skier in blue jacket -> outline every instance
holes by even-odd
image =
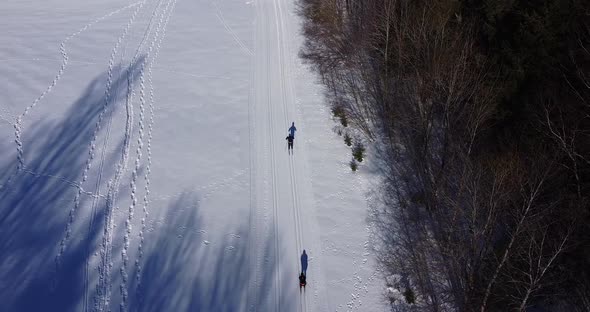
[[[291,127],[288,129],[290,136],[292,136],[294,139],[295,135],[295,131],[297,130],[294,124],[294,122],[293,122]]]

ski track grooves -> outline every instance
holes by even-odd
[[[70,237],[75,216],[80,204],[80,197],[84,192],[82,188],[88,177],[88,172],[91,167],[91,162],[94,157],[95,142],[98,134],[103,117],[108,105],[108,89],[107,92],[107,98],[100,113],[94,130],[92,139],[89,145],[89,156],[82,174],[82,179],[79,183],[75,183],[78,187],[78,191],[74,199],[74,205],[70,211],[64,235],[60,243],[58,253],[55,259],[56,269],[56,279],[61,263],[61,259],[66,248]],[[63,73],[67,64],[67,54],[65,54],[65,42],[74,37],[71,36],[65,39],[61,46],[64,57],[64,61],[61,68],[53,82],[43,94],[31,105],[26,109],[24,113],[20,116],[15,125],[17,140],[16,138],[17,148],[17,156],[19,163],[17,170],[24,168],[24,160],[22,156],[22,144],[20,141],[20,135],[22,130],[21,125],[22,119],[30,109],[32,109],[55,85]],[[74,34],[80,33],[91,25],[125,9],[137,6],[134,16],[143,3],[138,2],[112,12],[98,19],[93,23],[87,25]],[[121,38],[119,40],[112,53],[108,75],[110,81],[112,73],[114,60]]]
[[[270,151],[271,165],[270,169],[272,177],[271,185],[273,201],[273,227],[275,246],[274,250],[275,256],[275,263],[276,267],[275,272],[275,281],[277,286],[275,288],[275,311],[280,311],[280,296],[281,280],[280,276],[281,272],[280,267],[279,239],[278,230],[278,198],[276,165],[275,154],[275,147],[274,140],[272,135],[273,131],[272,126],[274,122],[272,114],[273,110],[271,100],[271,88],[269,87],[267,91],[268,119],[269,126],[268,133],[270,145]],[[267,69],[271,69],[271,54],[267,53]],[[270,86],[270,74],[267,70],[267,85]],[[266,42],[270,45],[270,39]],[[269,45],[267,51],[271,50]],[[270,38],[269,34],[268,38]]]
[[[273,21],[269,17],[261,0],[257,0],[257,6],[255,38],[256,50],[254,71],[255,91],[254,104],[259,105],[255,111],[262,122],[256,125],[256,134],[262,144],[256,146],[259,155],[264,155],[264,159],[257,158],[257,163],[263,170],[257,172],[257,181],[261,184],[257,188],[264,201],[256,203],[264,207],[262,222],[262,228],[259,233],[270,236],[273,242],[268,241],[272,247],[270,252],[260,259],[260,252],[258,252],[254,276],[254,288],[265,284],[257,281],[265,267],[257,264],[268,262],[273,264],[271,278],[273,287],[269,290],[269,299],[274,296],[273,301],[259,302],[259,293],[255,288],[252,292],[254,302],[250,308],[254,311],[260,310],[258,304],[269,304],[265,308],[272,311],[280,311],[280,295],[281,291],[280,272],[278,226],[278,198],[275,147],[273,132],[273,122],[271,96],[271,70],[270,29],[268,25]],[[257,239],[256,249],[260,250],[259,243],[262,239]],[[265,244],[265,248],[270,247]]]
[[[126,167],[129,150],[130,133],[132,126],[132,103],[130,100],[129,88],[126,103],[127,117],[122,157],[117,166],[114,181],[109,181],[105,210],[103,236],[100,252],[101,258],[100,265],[98,269],[99,275],[98,284],[94,304],[94,310],[101,311],[104,309],[109,309],[110,292],[110,270],[112,266],[110,258],[112,227],[112,205],[115,203],[121,176]],[[90,164],[94,156],[95,141],[97,136],[103,114],[111,101],[112,73],[114,66],[114,61],[119,47],[129,31],[137,15],[147,1],[145,0],[136,8],[114,47],[109,61],[109,65],[105,95],[105,101],[104,106],[96,126],[95,132],[93,136],[86,169],[90,169]],[[130,81],[131,69],[127,69],[128,81]]]
[[[86,246],[87,250],[85,262],[84,281],[84,305],[85,311],[88,311],[89,281],[89,263],[90,251],[92,247],[90,239],[95,220],[98,203],[98,199],[94,198],[91,204],[91,213],[88,225],[88,230]],[[95,185],[95,192],[99,194],[102,184],[102,179],[104,164],[106,157],[107,149],[110,139],[114,110],[114,108],[111,108],[111,112],[108,116],[108,121],[107,121],[105,138],[103,140],[99,165],[97,171],[97,177]],[[127,101],[129,101],[133,98],[135,94],[132,87],[132,83],[128,72],[127,79]],[[123,52],[120,56],[120,64],[124,64],[124,58],[126,54],[127,46],[127,42],[125,42],[123,46]],[[114,91],[115,95],[114,98],[118,98],[119,94],[119,88]],[[121,79],[123,72],[119,71],[118,79]],[[136,60],[135,56],[130,64],[134,64]],[[135,54],[137,55],[139,48],[139,46]],[[145,38],[144,36],[142,43]]]
[[[251,73],[248,103],[248,117],[249,135],[248,139],[249,153],[249,205],[249,229],[250,229],[248,242],[249,258],[248,280],[250,285],[246,300],[246,308],[250,311],[255,311],[257,302],[257,288],[258,270],[257,263],[260,263],[258,248],[259,238],[258,225],[258,209],[256,188],[258,184],[255,179],[257,176],[257,168],[256,159],[259,141],[256,138],[256,118],[254,100],[255,102],[255,94],[254,83],[257,77],[255,69]],[[253,52],[250,62],[254,64],[256,59]],[[257,19],[255,15],[255,28],[254,33],[256,33]],[[256,47],[255,40],[254,41],[254,49]]]
[[[256,4],[257,10],[256,36],[255,43],[257,48],[256,57],[255,69],[258,73],[254,79],[257,83],[255,101],[262,104],[260,118],[266,120],[266,125],[257,125],[259,138],[265,138],[264,154],[269,156],[269,161],[258,160],[265,169],[265,176],[269,178],[268,188],[263,188],[271,193],[265,197],[272,200],[271,204],[272,224],[267,233],[273,236],[274,276],[274,306],[270,309],[275,311],[288,310],[306,311],[306,304],[303,292],[298,306],[282,306],[282,295],[290,296],[292,294],[283,294],[282,274],[290,275],[292,271],[299,272],[299,261],[290,258],[297,255],[302,251],[303,244],[300,216],[300,203],[297,184],[296,169],[291,155],[286,157],[292,158],[288,160],[281,157],[282,147],[274,140],[282,140],[289,113],[290,106],[293,102],[289,77],[285,77],[288,72],[285,54],[288,53],[285,46],[284,17],[280,3],[275,0],[267,0],[262,3]],[[284,234],[291,233],[289,227],[293,225],[294,235],[292,243],[290,235],[284,237],[289,238],[281,243],[279,230],[286,226]],[[257,303],[257,293],[254,289],[250,294],[252,300]],[[253,281],[256,284],[259,272],[257,266]],[[250,310],[257,310],[256,305],[249,305]],[[280,248],[281,244],[287,244],[286,251]],[[287,258],[281,259],[283,251],[287,254]],[[289,180],[285,180],[285,175],[289,175]],[[288,287],[290,293],[294,288]],[[288,164],[282,165],[285,159]],[[289,204],[289,196],[293,202]],[[282,206],[286,210],[279,210]],[[291,218],[290,222],[284,218]],[[261,57],[257,57],[262,51]],[[281,260],[285,261],[284,265]]]
[[[274,14],[275,20],[274,20],[277,31],[276,35],[277,37],[277,43],[279,43],[281,37],[278,31],[278,24],[279,22],[276,10],[276,4],[274,0],[273,1],[272,5],[273,3]],[[280,50],[277,50],[278,55],[279,59],[278,65],[279,71],[280,80],[282,81],[283,77],[282,76],[281,69],[282,65],[280,55]],[[284,102],[284,98],[283,94],[284,90],[282,88],[282,82],[281,85],[278,89],[281,95],[281,102],[283,102]],[[276,166],[277,165],[273,164],[273,169],[276,170]],[[270,51],[272,48],[269,46],[268,50]],[[272,111],[271,106],[268,111]],[[280,133],[284,133],[281,128]],[[271,68],[269,63],[268,69],[269,68]],[[284,103],[283,103],[283,109],[285,105]],[[274,124],[274,122],[270,124]],[[272,129],[273,131],[276,129]],[[279,310],[277,307],[277,311]],[[270,44],[270,39],[269,42]],[[286,113],[285,111],[284,114]]]
[[[292,85],[286,81],[286,75],[290,74],[288,67],[288,63],[284,60],[288,58],[284,54],[288,52],[284,38],[288,35],[284,23],[284,15],[281,4],[281,0],[273,0],[274,12],[275,13],[277,37],[277,49],[279,61],[279,71],[280,77],[282,102],[284,110],[284,124],[287,125],[289,124],[288,116],[289,104],[293,104],[288,100],[292,99]],[[296,162],[292,154],[289,158],[289,172],[291,185],[292,207],[296,245],[296,255],[302,252],[304,243],[303,238],[303,233],[301,229],[301,220],[299,195],[297,185],[296,171],[294,167]],[[300,298],[300,311],[307,311],[307,305],[305,292],[305,288]],[[299,264],[296,260],[296,272],[301,272],[299,269]]]
[[[105,195],[101,195],[100,193],[95,193],[88,191],[84,190],[82,186],[77,183],[66,178],[62,176],[48,174],[38,173],[31,170],[26,167],[22,169],[21,168],[22,172],[29,174],[38,178],[44,177],[45,178],[55,179],[60,181],[68,185],[81,191],[82,194],[92,197],[95,197],[106,198]]]
[[[231,27],[226,21],[219,6],[218,6],[216,2],[213,2],[214,7],[215,5],[216,11],[216,15],[219,20],[227,31],[233,38],[234,40],[239,46],[244,53],[250,56],[254,56],[253,55],[252,51],[248,48]]]
[[[254,155],[252,156],[251,175],[255,177],[255,184],[250,187],[256,191],[251,201],[255,207],[253,211],[254,229],[250,228],[254,233],[254,247],[251,253],[250,281],[249,306],[249,311],[254,312],[260,310],[260,287],[265,284],[261,280],[263,264],[269,262],[269,255],[260,251],[260,242],[265,242],[265,252],[269,241],[265,237],[269,235],[268,208],[269,195],[268,190],[268,178],[270,174],[268,165],[270,161],[269,145],[266,121],[268,120],[268,115],[264,114],[261,108],[264,103],[264,97],[270,93],[263,88],[265,82],[269,80],[267,71],[263,69],[262,65],[268,62],[264,55],[266,44],[265,36],[266,32],[263,6],[259,4],[262,0],[256,0],[255,28],[254,33],[254,46],[255,52],[253,56],[252,83],[253,95],[251,107],[253,119],[251,126],[254,137]]]

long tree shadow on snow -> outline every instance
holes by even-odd
[[[105,100],[106,72],[93,80],[59,121],[44,121],[35,125],[25,124],[25,156],[26,169],[7,181],[16,166],[16,160],[0,167],[0,218],[0,311],[80,311],[83,306],[92,307],[96,280],[96,267],[90,267],[87,276],[86,263],[96,249],[102,236],[105,202],[103,197],[81,196],[80,210],[76,213],[72,227],[73,232],[63,256],[60,270],[56,273],[55,259],[69,219],[68,215],[78,188],[70,182],[80,182],[88,154],[88,147]],[[147,229],[142,262],[141,287],[136,294],[137,272],[132,258],[128,266],[130,311],[245,311],[257,306],[257,310],[274,310],[266,305],[275,294],[275,267],[270,262],[260,263],[256,286],[249,283],[250,256],[262,261],[273,257],[275,245],[272,237],[258,243],[261,255],[252,255],[247,244],[249,229],[246,224],[238,229],[227,229],[227,233],[240,233],[240,243],[228,235],[205,244],[206,239],[199,230],[188,233],[182,229],[198,229],[204,226],[199,217],[198,194],[186,194],[177,198],[167,210],[173,212],[164,219],[165,228],[152,231],[158,220]],[[112,178],[114,165],[119,160],[122,142],[116,142],[112,137],[112,144],[117,145],[104,161],[101,194],[105,192],[105,182]],[[110,107],[121,106],[127,91],[127,74],[113,79]],[[115,266],[112,270],[112,309],[116,309],[120,298],[118,286],[120,282],[119,268]],[[144,59],[140,59],[128,68],[117,68],[114,72],[132,71],[134,79],[138,78],[138,66]],[[293,297],[287,297],[282,292],[281,307],[296,307]],[[94,175],[83,185],[86,191],[94,192],[96,183]],[[91,227],[88,208],[91,204],[96,209]],[[114,246],[112,253],[114,259],[120,259],[120,246]],[[250,287],[256,287],[256,300],[249,296]],[[137,241],[135,236],[129,252],[134,254]],[[101,127],[104,132],[106,119],[115,112],[109,110]],[[98,154],[92,164],[95,173],[99,163]],[[283,284],[295,283],[296,276],[289,280],[283,279]],[[10,145],[1,146],[3,150],[16,148]],[[122,231],[125,226],[118,226],[117,230]],[[129,194],[119,194],[120,199]],[[121,238],[121,232],[114,235]]]
[[[194,195],[186,194],[178,198],[167,210],[178,212],[165,220],[167,231],[158,230],[146,236],[146,252],[141,280],[140,296],[132,302],[132,311],[231,311],[272,310],[276,308],[266,306],[275,292],[273,283],[275,279],[275,266],[269,263],[261,263],[257,285],[249,284],[250,262],[252,256],[263,261],[273,253],[274,241],[272,237],[258,243],[261,255],[252,254],[248,244],[249,227],[246,222],[238,229],[228,228],[223,239],[207,241],[209,237],[205,231],[198,231],[208,227],[200,220],[198,201]],[[283,311],[296,310],[295,297],[287,297],[284,291],[279,299],[282,307],[291,307]],[[257,299],[249,298],[251,287],[256,287]],[[239,242],[227,233],[240,233]],[[297,275],[284,283],[296,283]]]
[[[84,296],[85,274],[85,264],[94,245],[102,233],[104,199],[99,197],[95,204],[96,212],[93,225],[89,226],[89,218],[78,211],[72,224],[73,232],[63,256],[62,269],[56,274],[55,258],[69,218],[68,214],[73,205],[73,199],[78,188],[70,183],[80,181],[88,154],[88,147],[105,100],[106,72],[93,80],[60,121],[45,120],[34,125],[26,125],[25,134],[31,138],[25,141],[25,169],[15,174],[16,160],[1,168],[0,184],[5,184],[0,191],[0,299],[2,311],[77,311]],[[104,116],[105,120],[125,99],[128,78],[126,74],[116,74],[112,81],[110,108]],[[108,182],[119,153],[107,155],[104,167],[102,182]],[[133,79],[138,79],[138,66],[144,60],[142,58],[127,68],[116,67],[113,73],[133,73]],[[93,198],[82,194],[80,207],[87,206]],[[96,181],[89,181],[83,187],[93,192]],[[121,142],[114,142],[118,145],[116,151],[120,151]],[[15,148],[15,146],[3,146],[3,148]],[[92,165],[97,165],[97,158]]]

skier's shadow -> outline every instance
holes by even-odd
[[[308,257],[305,250],[303,250],[303,252],[300,259],[301,259],[301,265],[302,271],[305,275],[307,270],[308,264]]]

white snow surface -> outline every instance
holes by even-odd
[[[367,196],[372,175],[363,163],[355,174],[349,169],[350,151],[335,132],[318,77],[297,57],[303,40],[295,0],[104,0],[98,1],[48,0],[42,1],[2,0],[0,12],[0,311],[386,311],[384,282],[375,267],[367,215]],[[307,287],[299,290],[298,279],[303,249],[308,254]],[[292,122],[297,126],[293,155],[288,153],[285,137]]]

